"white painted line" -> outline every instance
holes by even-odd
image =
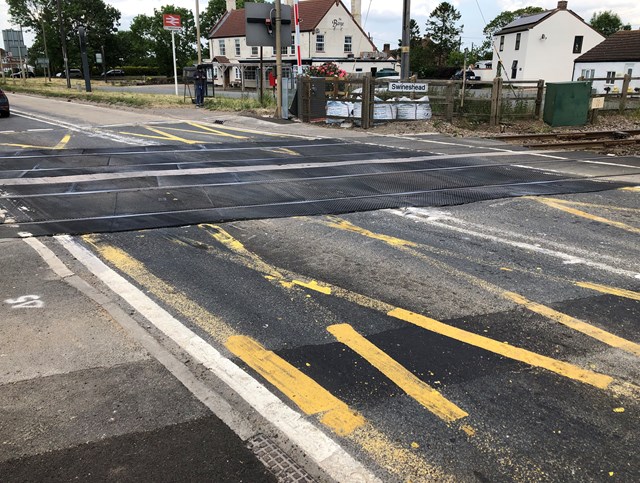
[[[19,110],[14,109],[11,111],[20,117],[67,129],[74,132],[78,132],[86,135],[90,137],[94,137],[108,140],[130,145],[156,145],[159,144],[151,141],[141,140],[120,135],[87,126],[83,126],[63,121],[39,114],[35,114]]]
[[[74,273],[66,267],[62,261],[44,244],[35,238],[30,237],[28,238],[24,238],[25,243],[32,247],[50,267],[61,279],[74,275]]]
[[[0,186],[42,185],[54,183],[75,183],[147,177],[164,177],[162,178],[195,175],[204,175],[247,172],[260,172],[305,169],[318,169],[332,167],[384,164],[405,164],[433,160],[451,159],[472,157],[474,154],[445,155],[437,158],[431,156],[420,156],[405,158],[381,159],[365,159],[350,161],[286,164],[205,168],[198,168],[174,170],[157,170],[90,174],[52,177],[26,178],[9,178],[0,180]],[[496,152],[492,153],[481,153],[480,155],[487,157],[494,157],[509,156],[513,154],[509,152]],[[479,169],[480,165],[471,165],[467,166],[458,166],[450,168],[434,168],[434,170],[459,169]]]
[[[27,132],[47,132],[54,131],[54,129],[50,128],[41,128],[39,129],[28,129]]]
[[[0,134],[12,134],[17,132],[13,130],[8,130],[6,131],[0,131]]]
[[[154,325],[198,362],[206,367],[248,403],[264,418],[285,434],[288,439],[303,451],[334,480],[342,482],[380,482],[378,478],[352,457],[337,443],[274,395],[264,386],[163,309],[140,290],[105,264],[92,253],[69,236],[55,236],[56,240],[92,273]]]
[[[610,166],[623,167],[631,168],[640,169],[640,166],[636,165],[631,165],[607,162],[597,161],[580,160],[577,162],[588,164],[593,164]]]
[[[518,241],[504,237],[509,236],[522,239],[527,237],[519,234],[511,233],[500,230],[500,236],[485,232],[491,230],[487,226],[474,224],[449,216],[441,216],[434,217],[432,211],[419,208],[409,208],[405,210],[389,210],[390,213],[411,219],[418,222],[430,224],[448,230],[506,245],[560,259],[565,264],[579,264],[625,277],[640,278],[640,274],[634,271],[618,268],[596,260],[597,259],[607,259],[621,266],[628,266],[628,262],[604,255],[591,253],[576,247],[568,247],[544,240],[546,243],[561,248],[558,250],[545,248],[537,244]],[[570,250],[577,252],[579,256],[566,253]],[[462,225],[453,227],[452,223]],[[465,228],[466,225],[475,229]],[[568,251],[561,251],[563,248]]]

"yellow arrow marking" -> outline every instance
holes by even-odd
[[[419,379],[391,357],[358,333],[348,324],[328,326],[327,330],[339,341],[357,353],[392,381],[410,396],[438,417],[447,422],[452,422],[468,416],[466,412],[445,398],[437,391]]]
[[[267,350],[257,342],[248,337],[242,336],[233,336],[228,339],[225,345],[232,353],[241,359],[293,401],[306,415],[321,415],[320,421],[339,435],[344,436],[352,433],[356,429],[364,425],[366,421],[363,417],[348,407],[345,403],[338,399],[312,379],[271,351]]]

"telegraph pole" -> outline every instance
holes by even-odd
[[[275,23],[275,33],[276,37],[275,41],[276,55],[276,108],[275,119],[282,119],[282,56],[281,27],[282,23],[281,12],[281,0],[275,0],[275,16],[276,14]]]
[[[410,77],[410,53],[411,31],[410,24],[411,20],[410,7],[410,0],[404,0],[403,15],[402,45],[401,48],[401,79],[406,80]]]
[[[200,29],[200,21],[199,4],[199,0],[195,0],[195,21],[196,25],[197,45],[197,51],[198,64],[199,66],[202,62],[201,36]]]
[[[60,0],[57,0],[57,9],[59,25],[59,30],[61,42],[64,64],[65,74],[66,78],[67,88],[71,88],[70,74],[69,73],[68,58],[66,40],[66,35],[64,29],[64,25],[62,16]]]

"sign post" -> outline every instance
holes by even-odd
[[[163,29],[171,31],[172,39],[173,62],[174,70],[174,75],[175,95],[178,95],[177,66],[176,54],[175,39],[175,32],[181,30],[181,16],[177,14],[163,14]]]

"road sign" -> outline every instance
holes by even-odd
[[[44,58],[37,58],[36,63],[37,65],[44,66],[48,66],[49,64],[49,59],[42,57]]]
[[[275,47],[275,9],[274,4],[266,3],[262,4],[254,3],[245,3],[246,29],[246,42],[248,46],[252,46]],[[281,43],[282,47],[287,47],[292,45],[292,11],[291,6],[281,5]]]
[[[416,83],[389,82],[389,92],[412,92],[425,93],[427,92],[428,84]]]
[[[181,16],[177,14],[163,14],[163,28],[166,30],[177,31],[182,29],[181,21]]]

